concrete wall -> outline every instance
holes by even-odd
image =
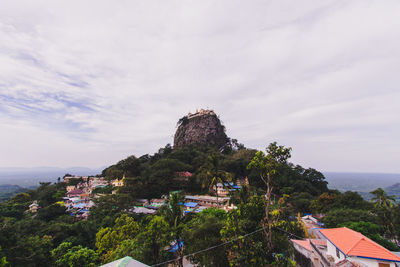
[[[345,259],[345,255],[340,251],[339,252],[339,256],[341,257],[337,257],[337,253],[336,248],[328,239],[327,242],[327,255],[329,255],[333,257],[334,258],[334,262],[336,263]]]
[[[359,263],[363,266],[374,267],[379,267],[379,263],[383,263],[390,264],[390,267],[395,267],[395,263],[393,262],[381,261],[373,259],[362,258],[358,257],[348,257],[348,261],[349,260],[355,263]],[[333,257],[336,263],[345,259],[345,255],[341,252],[339,251],[340,258],[337,257],[336,248],[328,239],[327,242],[327,255],[329,255]]]
[[[349,257],[349,260],[353,262],[358,262],[365,265],[365,266],[372,267],[379,267],[379,263],[391,264],[390,265],[390,267],[395,267],[395,263],[394,262],[380,261],[372,259],[361,258],[357,257]]]

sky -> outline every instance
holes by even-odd
[[[229,136],[251,148],[263,149],[272,141],[292,148],[292,162],[323,171],[342,171],[400,173],[400,1],[336,0],[219,1],[134,1],[130,0],[112,1],[29,1],[1,0],[0,5],[0,167],[75,166],[97,167],[110,165],[130,155],[152,154],[168,143],[172,144],[177,121],[182,116],[201,108],[213,109],[221,118]]]

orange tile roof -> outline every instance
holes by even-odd
[[[349,256],[354,256],[363,257],[393,261],[400,261],[400,257],[397,256],[378,244],[366,237],[360,233],[350,229],[346,227],[341,228],[323,229],[319,230],[326,238],[345,254]]]

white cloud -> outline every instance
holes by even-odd
[[[172,140],[176,121],[189,111],[204,107],[214,108],[226,125],[229,135],[251,147],[262,148],[275,139],[293,148],[294,161],[324,170],[400,172],[398,165],[399,133],[399,95],[397,87],[400,81],[397,71],[400,61],[400,16],[400,3],[396,1],[304,1],[299,5],[289,1],[144,1],[84,1],[59,2],[42,0],[38,1],[9,1],[0,8],[0,118],[3,130],[0,135],[0,148],[8,153],[0,155],[0,166],[62,166],[81,165],[96,167],[109,164],[131,154],[151,153]]]

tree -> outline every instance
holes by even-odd
[[[328,212],[327,212],[325,216],[322,220],[323,223],[325,223],[325,227],[331,228],[338,227],[341,225],[348,223],[361,221],[375,223],[377,222],[377,217],[369,211],[365,210],[349,209],[335,209]]]
[[[183,248],[181,244],[181,237],[183,226],[183,221],[184,217],[183,208],[181,204],[183,203],[184,197],[181,193],[171,193],[169,199],[169,205],[164,205],[160,210],[160,214],[164,217],[165,221],[169,224],[171,234],[173,239],[177,244],[178,250],[177,248],[177,253],[179,257],[178,266],[183,266],[183,258],[182,260],[183,252]]]
[[[231,174],[227,172],[220,169],[220,155],[216,153],[214,153],[207,157],[206,164],[201,168],[200,175],[203,179],[202,187],[205,188],[207,187],[209,191],[214,189],[215,187],[216,196],[218,205],[219,207],[219,203],[218,199],[219,197],[217,188],[216,188],[218,183],[221,183],[223,187],[228,187],[226,183],[231,181],[232,179]]]
[[[249,203],[244,203],[238,204],[237,209],[234,209],[228,212],[226,216],[225,223],[221,231],[222,241],[227,242],[233,239],[237,239],[237,241],[231,242],[226,245],[230,266],[266,266],[272,259],[272,253],[267,253],[268,250],[267,241],[261,232],[256,232],[260,229],[262,221],[265,216],[265,204],[262,196],[255,195],[250,198]],[[246,238],[242,236],[254,232],[254,234]]]
[[[27,238],[18,240],[17,244],[10,248],[8,248],[8,253],[11,257],[7,256],[12,266],[37,266],[39,262],[41,266],[51,266],[51,256],[50,251],[52,246],[51,237],[49,236],[45,236],[41,237],[37,236],[32,236]]]
[[[319,213],[323,213],[329,210],[332,205],[337,201],[338,197],[338,195],[333,193],[325,192],[326,193],[322,193],[317,199],[312,201],[310,206],[314,211]]]
[[[20,193],[18,194],[17,194],[11,198],[10,202],[22,204],[24,204],[28,202],[32,201],[31,196],[29,194],[25,193]]]
[[[2,257],[1,254],[0,254],[0,267],[4,267],[8,266],[8,263],[5,256]],[[0,253],[1,253],[1,245],[0,247]]]
[[[58,218],[58,217],[66,214],[66,208],[56,203],[38,210],[38,219],[44,220],[45,221],[49,221]]]
[[[395,200],[395,196],[388,196],[385,191],[381,188],[377,188],[377,189],[371,192],[369,192],[375,196],[371,199],[371,200],[377,208],[383,207],[384,208],[389,209],[394,207]]]
[[[98,255],[94,250],[80,246],[72,246],[72,243],[68,242],[63,242],[55,249],[51,251],[52,257],[56,266],[63,267],[67,266],[70,267],[78,266],[87,267],[97,266],[98,260]]]
[[[291,148],[286,148],[283,146],[278,146],[276,142],[272,142],[266,149],[266,155],[262,151],[258,151],[248,166],[248,169],[254,169],[258,171],[259,176],[265,185],[266,186],[265,205],[265,212],[264,223],[262,224],[263,228],[268,244],[268,248],[271,253],[273,249],[272,238],[272,233],[271,229],[272,225],[269,215],[270,211],[271,195],[273,188],[272,184],[272,179],[276,174],[278,168],[282,165],[287,163],[287,159],[291,158]]]
[[[210,208],[199,213],[190,221],[186,224],[183,233],[186,253],[193,253],[222,243],[221,238],[221,229],[225,224],[226,212],[216,208]],[[228,266],[227,255],[224,247],[221,246],[214,249],[191,256],[190,260],[198,266]]]
[[[395,220],[394,216],[395,206],[395,196],[388,196],[385,191],[381,188],[377,188],[377,189],[371,192],[369,192],[375,196],[371,200],[371,202],[374,203],[375,211],[380,222],[383,226],[385,230],[385,236],[391,239],[396,239]]]
[[[121,245],[114,251],[113,255],[113,259],[116,259],[127,256],[130,256],[142,262],[150,265],[153,264],[158,263],[167,259],[167,253],[164,249],[168,246],[171,240],[171,237],[169,233],[169,226],[162,216],[153,216],[149,223],[145,225],[145,227],[141,229],[139,234],[133,238],[122,241]]]
[[[101,228],[96,235],[96,242],[97,252],[100,256],[103,262],[107,262],[111,260],[113,252],[119,245],[123,240],[131,239],[135,237],[139,229],[139,225],[134,220],[134,219],[125,214],[124,214],[115,220],[115,225],[111,228],[112,227]]]

